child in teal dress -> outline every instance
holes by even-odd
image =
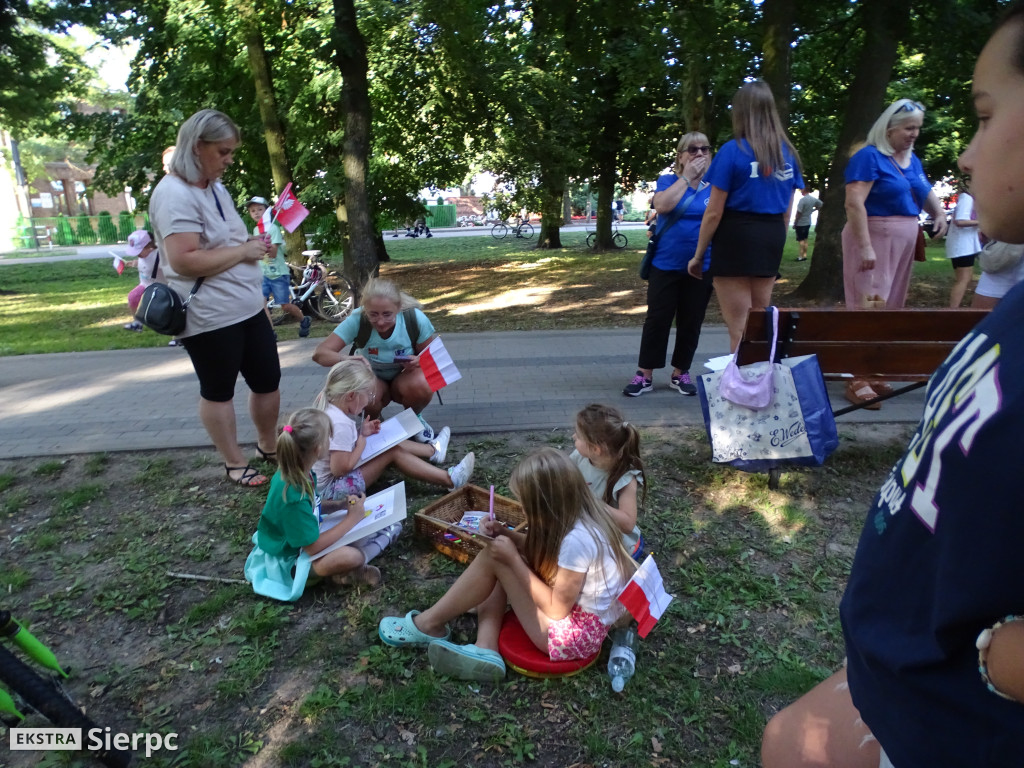
[[[247,559],[244,572],[257,594],[285,601],[296,601],[302,594],[311,572],[341,584],[361,583],[375,585],[380,583],[381,575],[377,567],[367,566],[362,552],[350,546],[340,547],[315,560],[311,558],[337,541],[369,513],[365,511],[365,495],[349,495],[346,499],[321,503],[316,491],[317,479],[311,468],[322,453],[326,451],[331,434],[331,422],[320,409],[306,408],[295,412],[288,419],[276,441],[278,468],[272,479],[269,492],[253,540],[254,548]],[[340,523],[321,534],[319,524],[321,515],[337,511],[348,507],[348,514]]]

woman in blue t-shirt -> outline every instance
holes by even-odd
[[[734,138],[723,146],[709,168],[706,179],[711,185],[710,199],[701,227],[695,252],[687,269],[693,277],[701,277],[705,248],[712,246],[710,272],[714,280],[714,288],[729,332],[731,349],[738,347],[749,309],[768,306],[781,261],[794,190],[804,187],[797,154],[782,126],[771,91],[767,84],[759,80],[744,85],[737,92],[732,103],[732,121]]]
[[[944,236],[947,226],[945,213],[913,149],[924,119],[924,107],[916,101],[900,98],[885,110],[870,129],[865,146],[853,154],[845,170],[847,223],[842,233],[845,303],[848,309],[902,309],[905,304],[919,230],[918,216],[923,207],[932,214],[936,225],[935,237]],[[856,404],[892,391],[884,382],[850,381],[846,389],[846,398]]]
[[[367,281],[363,289],[362,304],[319,344],[313,355],[313,361],[330,368],[345,358],[344,349],[359,340],[359,353],[368,360],[376,377],[376,389],[365,411],[370,418],[377,418],[384,407],[393,402],[414,410],[423,425],[423,431],[412,439],[426,443],[435,440],[436,433],[420,414],[433,398],[433,392],[420,365],[420,355],[438,335],[416,299],[403,292],[392,282],[378,278]],[[414,314],[415,327],[411,328],[406,321],[407,311]],[[361,329],[367,340],[360,338]]]
[[[657,213],[658,240],[650,271],[647,295],[647,312],[644,323],[636,375],[623,391],[625,395],[636,397],[653,389],[653,370],[664,366],[669,337],[674,317],[676,324],[676,335],[672,358],[673,370],[669,386],[687,397],[696,395],[696,387],[689,375],[689,369],[695,354],[706,309],[711,293],[711,283],[708,277],[694,278],[687,271],[687,263],[695,248],[703,215],[709,201],[710,187],[701,181],[711,159],[711,148],[704,133],[689,132],[679,140],[673,172],[659,177],[652,206]],[[706,248],[702,268],[705,273],[710,263],[710,248]]]

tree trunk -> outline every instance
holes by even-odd
[[[537,249],[562,248],[560,237],[560,230],[563,220],[563,203],[565,195],[566,183],[564,176],[557,180],[553,178],[554,174],[549,175],[542,173],[540,186],[541,194],[541,222],[537,245]]]
[[[279,195],[292,180],[292,172],[286,149],[286,135],[278,114],[270,67],[258,18],[253,5],[240,1],[234,6],[243,20],[244,37],[262,123],[274,184]],[[301,226],[293,233],[284,232],[286,251],[296,258],[307,246]]]
[[[907,30],[911,3],[907,0],[864,0],[861,7],[862,25],[865,30],[864,44],[848,95],[846,108],[822,201],[824,205],[818,217],[815,242],[808,275],[794,292],[799,297],[827,304],[843,298],[843,269],[841,233],[846,221],[844,171],[855,142],[862,141],[884,107],[887,89],[897,57],[899,43]]]
[[[335,63],[342,76],[341,109],[344,116],[344,138],[342,156],[345,184],[344,201],[338,206],[338,217],[341,224],[344,253],[345,271],[356,291],[357,299],[361,298],[361,289],[378,268],[376,234],[367,196],[368,161],[370,148],[371,108],[368,91],[368,61],[365,41],[358,28],[353,0],[333,0],[334,26],[332,37],[335,50]]]
[[[797,12],[795,0],[763,0],[762,9],[764,22],[763,49],[763,59],[761,67],[762,76],[772,91],[783,126],[788,125],[791,84],[790,70],[792,45],[795,35],[794,28]]]

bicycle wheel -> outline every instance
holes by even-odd
[[[317,316],[326,321],[339,323],[347,317],[353,310],[355,306],[354,290],[345,278],[338,276],[332,276],[309,300],[310,307]]]
[[[626,236],[621,233],[617,232],[613,238],[613,244],[615,248],[619,249],[623,249],[627,247],[628,243]]]
[[[52,680],[46,680],[6,648],[0,645],[0,680],[21,697],[26,703],[45,717],[58,728],[82,728],[83,745],[88,743],[87,734],[90,729],[103,730],[77,708],[58,684]],[[132,756],[130,752],[119,750],[89,750],[91,755],[110,768],[125,768],[130,764]]]
[[[591,232],[586,239],[586,243],[588,247],[592,249],[595,247],[597,239],[596,232]]]
[[[525,223],[520,226],[519,231],[519,236],[527,239],[532,238],[534,234],[534,228],[529,223]]]
[[[505,238],[508,232],[508,227],[503,223],[497,223],[492,227],[491,232],[492,237],[499,240]]]

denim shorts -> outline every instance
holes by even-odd
[[[282,275],[277,277],[263,277],[262,290],[264,297],[268,298],[273,295],[275,302],[279,305],[290,303],[291,299],[289,293],[290,278],[286,275]]]

